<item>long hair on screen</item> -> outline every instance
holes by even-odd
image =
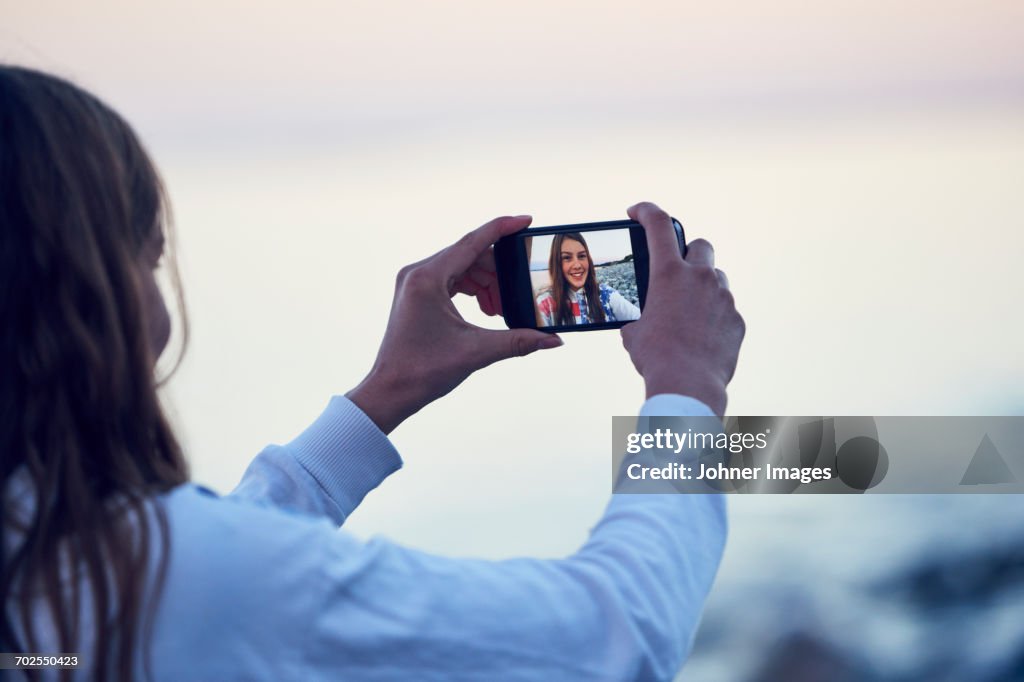
[[[583,287],[586,296],[590,323],[602,323],[606,321],[604,311],[600,301],[600,289],[589,248],[581,233],[556,233],[552,242],[549,260],[549,275],[552,283],[551,290],[555,304],[554,311],[554,320],[556,325],[569,325],[576,324],[569,295],[572,288],[566,280],[562,268],[562,246],[567,239],[579,242],[585,251],[588,262],[588,272]]]

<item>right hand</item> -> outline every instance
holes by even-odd
[[[644,227],[650,255],[650,275],[645,307],[640,319],[621,328],[623,343],[636,369],[645,381],[647,398],[664,393],[688,395],[705,402],[720,418],[724,413],[727,400],[726,387],[735,372],[739,350],[745,333],[745,323],[737,311],[724,273],[714,268],[714,250],[709,242],[699,239],[689,243],[686,260],[681,256],[671,218],[655,204],[644,202],[628,208],[628,215]]]

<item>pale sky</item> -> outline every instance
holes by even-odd
[[[615,260],[619,260],[631,253],[631,242],[628,230],[606,230],[604,231],[588,231],[583,235],[594,263],[599,264]],[[548,262],[553,235],[547,235],[534,238],[531,268],[541,265],[546,268]]]
[[[949,108],[981,103],[1021,103],[1024,83],[1024,4],[1014,0],[947,0],[806,2],[651,2],[537,1],[506,3],[442,0],[432,2],[308,1],[269,3],[211,0],[175,2],[0,0],[0,58],[35,64],[75,77],[110,99],[144,130],[174,138],[174,143],[249,142],[288,144],[304,134],[356,143],[376,131],[463,128],[495,120],[592,124],[629,116],[667,120],[698,116],[748,118],[783,115],[864,114],[885,107]]]
[[[1024,2],[695,2],[516,2],[64,2],[0,0],[0,57],[67,75],[106,99],[138,128],[165,176],[175,211],[193,338],[186,361],[167,393],[198,481],[228,491],[263,444],[288,440],[316,415],[331,395],[349,390],[370,367],[387,319],[395,273],[496,215],[531,213],[539,225],[618,219],[637,200],[655,199],[716,248],[749,329],[729,402],[732,414],[1002,414],[1024,410],[1021,254],[1024,250]],[[398,429],[393,438],[407,463],[346,525],[359,534],[379,533],[438,552],[498,556],[571,552],[599,513],[609,492],[611,415],[635,413],[644,393],[615,331],[566,335],[566,347],[491,367]],[[737,528],[761,522],[773,502],[744,500],[735,505]],[[471,322],[496,326],[464,299],[457,304]]]

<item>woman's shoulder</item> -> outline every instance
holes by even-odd
[[[212,590],[219,581],[215,576],[231,576],[248,583],[261,583],[268,580],[257,567],[276,564],[287,564],[295,568],[300,564],[311,566],[320,560],[323,543],[339,538],[336,527],[326,520],[274,506],[228,496],[220,496],[200,486],[185,484],[164,495],[161,501],[166,514],[172,545],[171,560],[187,573],[198,573],[210,576]]]
[[[194,540],[201,541],[218,537],[219,533],[228,532],[228,537],[221,536],[221,540],[228,542],[236,538],[244,543],[251,534],[267,539],[263,531],[272,531],[279,535],[292,535],[298,533],[317,533],[325,528],[333,531],[333,526],[322,519],[269,504],[264,504],[228,495],[221,495],[203,486],[192,483],[187,483],[171,490],[161,498],[172,527],[172,532],[192,536]]]
[[[618,290],[610,285],[603,282],[599,282],[599,293],[602,303],[607,304],[613,296],[621,295]]]
[[[220,496],[200,486],[185,484],[164,495],[161,501],[166,515],[171,547],[168,591],[184,600],[200,603],[204,600],[222,602],[229,596],[256,591],[271,597],[286,598],[288,591],[297,587],[298,583],[319,573],[328,545],[355,540],[341,532],[328,520],[229,496]],[[277,571],[266,571],[269,566],[277,566]]]
[[[555,303],[553,295],[550,288],[545,288],[535,295],[535,304],[538,310],[545,315],[550,315],[555,307]]]
[[[169,559],[157,620],[153,660],[155,670],[187,673],[188,665],[181,660],[180,651],[187,650],[194,673],[195,660],[203,660],[204,677],[213,678],[228,670],[248,679],[281,678],[296,674],[295,659],[285,652],[300,651],[306,642],[311,616],[323,609],[327,583],[323,566],[345,550],[330,547],[357,542],[349,534],[339,532],[327,521],[228,496],[220,496],[200,486],[185,484],[163,495],[160,500],[166,512],[169,535]],[[173,638],[159,636],[159,632],[174,632]]]

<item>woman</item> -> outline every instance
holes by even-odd
[[[724,505],[716,495],[618,495],[583,549],[565,560],[468,561],[436,557],[380,540],[365,542],[337,529],[364,497],[403,462],[385,434],[489,363],[560,345],[558,337],[533,330],[494,331],[466,324],[450,300],[458,292],[474,295],[488,314],[500,313],[490,244],[529,225],[529,216],[496,219],[399,274],[393,308],[376,362],[365,380],[347,394],[333,398],[322,415],[290,444],[268,447],[252,461],[237,489],[224,499],[188,482],[186,462],[159,406],[153,368],[168,339],[171,324],[154,277],[167,229],[166,203],[156,171],[128,124],[96,98],[63,80],[26,69],[0,66],[0,487],[2,510],[0,553],[0,652],[77,653],[76,679],[247,680],[366,679],[668,679],[676,672],[689,646],[725,542]],[[646,403],[647,413],[710,415],[724,407],[724,385],[713,377],[731,377],[739,344],[732,301],[704,279],[678,268],[672,280],[690,288],[686,300],[707,302],[712,324],[728,322],[731,341],[684,348],[639,329],[625,341],[652,394],[686,392],[700,399],[658,394]],[[633,215],[671,238],[667,216],[644,204]],[[676,354],[710,370],[698,376],[685,375]],[[665,317],[659,324],[681,329],[683,320]],[[697,322],[687,321],[690,336],[702,338]]]
[[[587,244],[581,233],[563,233],[554,235],[549,258],[549,274],[552,284],[536,297],[536,308],[538,312],[538,326],[544,327],[638,320],[640,316],[640,309],[615,289],[598,281]]]
[[[153,274],[163,250],[166,205],[157,173],[129,126],[101,102],[63,81],[29,70],[0,66],[0,200],[2,301],[0,425],[4,514],[0,591],[7,606],[0,633],[2,651],[91,653],[82,641],[91,638],[102,654],[92,657],[96,679],[130,679],[134,673],[134,652],[146,629],[143,607],[161,587],[162,571],[149,574],[149,567],[170,549],[166,508],[147,502],[189,481],[181,450],[160,409],[152,369],[170,334],[169,318]],[[84,632],[79,613],[94,614],[91,632]]]

